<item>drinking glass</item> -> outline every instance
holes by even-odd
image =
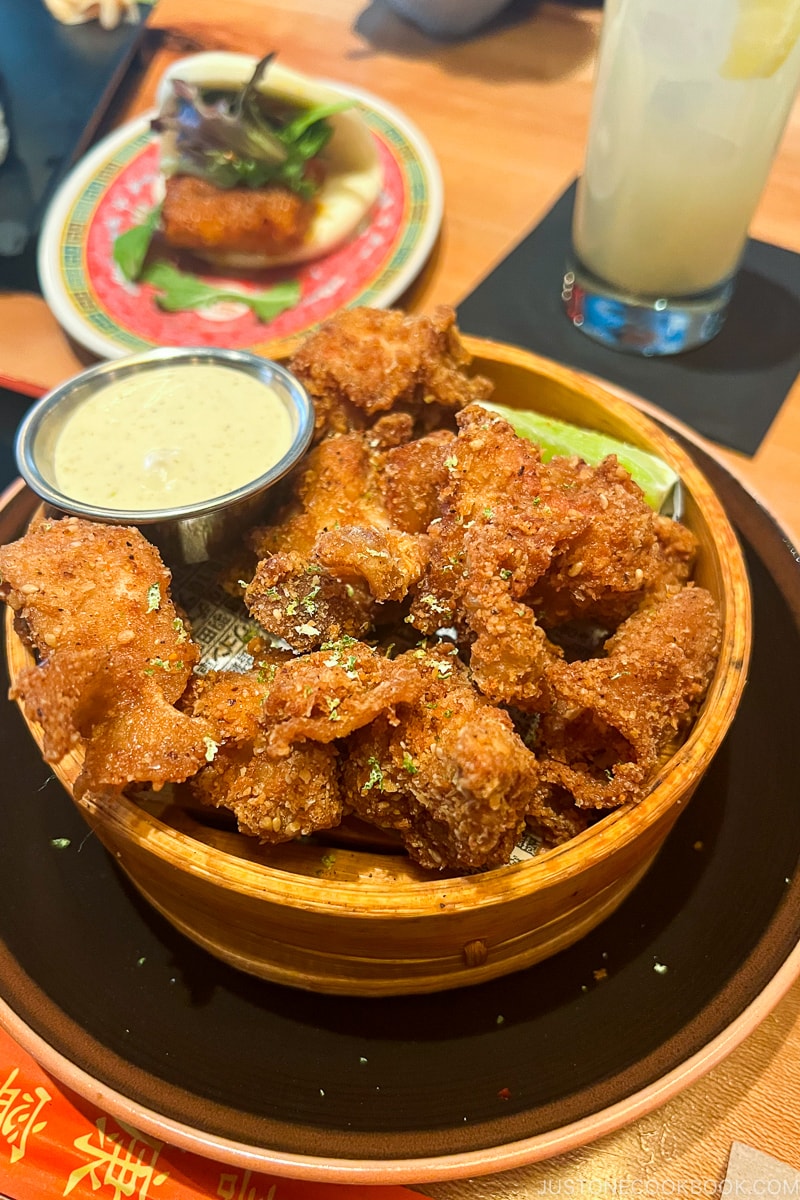
[[[708,342],[722,325],[753,212],[761,195],[800,80],[800,0],[606,0],[585,166],[578,185],[572,232],[572,256],[564,280],[563,299],[572,322],[593,338],[617,349],[645,355],[673,354]]]

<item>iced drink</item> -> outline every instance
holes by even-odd
[[[607,0],[585,168],[578,190],[573,230],[576,281],[601,298],[605,286],[609,298],[672,314],[674,333],[682,310],[689,339],[705,325],[708,337],[717,330],[745,242],[748,225],[763,188],[800,80],[800,0]],[[624,346],[658,354],[639,330],[645,344]]]

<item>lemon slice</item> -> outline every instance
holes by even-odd
[[[670,510],[680,478],[669,466],[656,456],[605,434],[568,423],[528,410],[517,410],[490,402],[482,402],[481,406],[497,414],[510,423],[518,435],[539,444],[544,462],[555,456],[579,455],[589,465],[597,465],[607,456],[613,454],[643,491],[646,502],[656,511]]]
[[[722,76],[727,79],[742,80],[772,77],[792,52],[800,36],[800,0],[739,0],[737,20],[728,56],[721,69]]]

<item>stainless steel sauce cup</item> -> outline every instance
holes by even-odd
[[[266,506],[270,489],[297,464],[307,449],[313,433],[314,416],[312,403],[300,382],[284,366],[245,351],[210,348],[161,348],[93,366],[51,391],[31,408],[20,426],[15,443],[19,473],[52,511],[100,522],[137,526],[161,551],[169,564],[195,563],[214,558],[247,525],[256,521]],[[291,421],[292,441],[286,453],[262,474],[234,490],[190,505],[141,511],[98,506],[68,497],[58,486],[54,467],[56,445],[67,418],[95,392],[134,373],[156,373],[180,364],[212,364],[247,372],[272,389],[285,405]]]

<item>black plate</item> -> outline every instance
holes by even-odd
[[[755,633],[751,677],[732,731],[650,872],[616,914],[576,946],[526,971],[457,993],[373,1000],[308,995],[250,978],[221,964],[177,933],[135,895],[43,764],[13,705],[0,709],[0,745],[6,776],[0,848],[0,976],[8,1009],[0,1017],[31,1049],[48,1047],[47,1066],[92,1092],[108,1107],[128,1100],[146,1129],[156,1120],[163,1136],[230,1162],[245,1151],[264,1168],[346,1182],[419,1180],[438,1176],[456,1154],[465,1175],[477,1164],[514,1165],[492,1151],[523,1140],[515,1163],[541,1157],[544,1136],[578,1121],[585,1141],[595,1116],[674,1074],[726,1031],[747,1031],[747,1008],[781,972],[800,936],[800,807],[797,803],[800,755],[795,702],[800,671],[800,573],[794,552],[771,520],[729,475],[694,447],[687,447],[711,477],[746,543],[755,601]],[[0,512],[0,539],[16,536],[31,504],[23,492]]]

